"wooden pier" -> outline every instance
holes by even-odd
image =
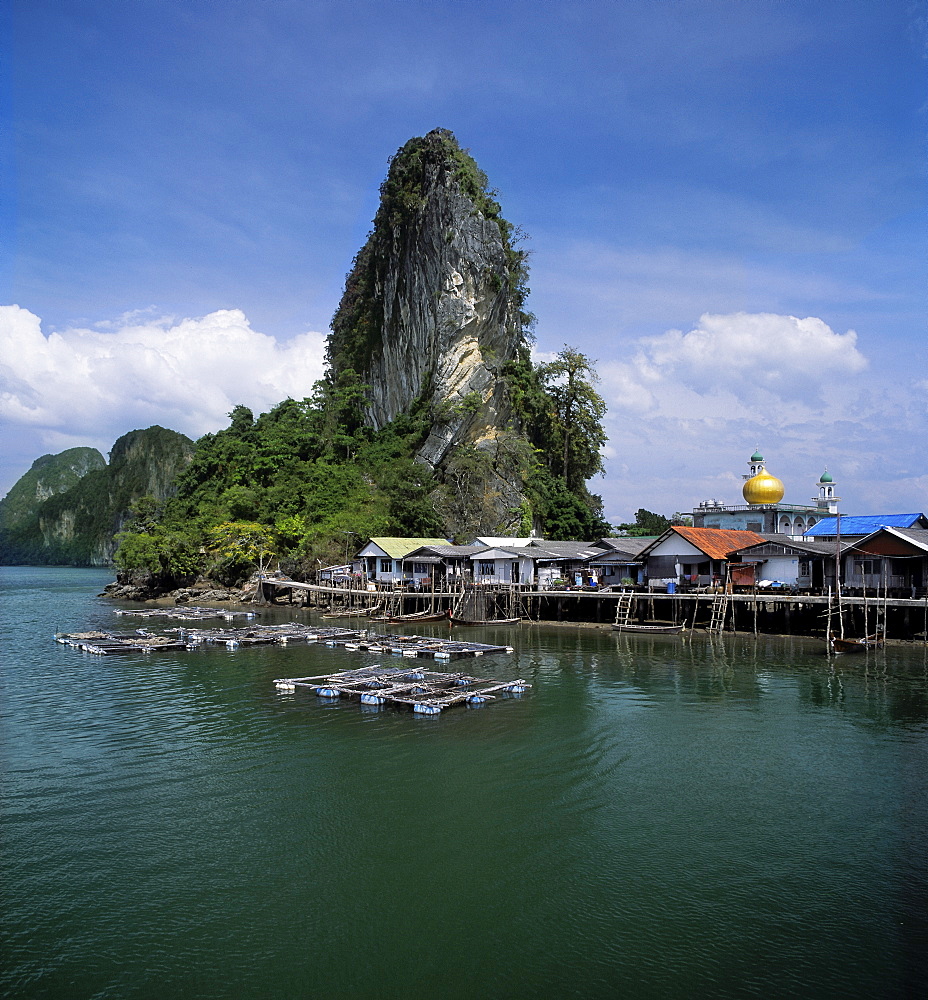
[[[712,591],[667,593],[659,590],[635,589],[635,612],[628,618],[639,623],[659,620],[693,629],[818,636],[823,636],[829,607],[833,607],[836,598],[827,594],[785,592],[781,590],[728,591],[720,586]],[[509,599],[520,601],[523,622],[613,623],[623,597],[624,590],[537,589],[531,586],[497,588]],[[841,610],[847,617],[848,628],[865,635],[878,615],[887,639],[928,642],[928,595],[908,598],[842,593]],[[276,593],[286,593],[291,604],[294,592],[305,596],[304,608],[340,604],[363,611],[365,606],[382,603],[389,591],[339,587],[334,585],[300,583],[283,579],[264,579],[266,600]],[[403,591],[393,595],[407,612],[428,609],[449,610],[461,594],[461,587],[454,590],[429,592]]]
[[[415,668],[374,666],[311,677],[277,679],[274,683],[280,694],[293,693],[299,688],[307,689],[323,699],[349,698],[358,700],[362,705],[377,707],[389,705],[410,709],[419,715],[436,715],[445,709],[459,704],[479,705],[495,699],[501,694],[518,696],[531,686],[522,679],[500,682],[477,677],[464,673],[446,673]]]

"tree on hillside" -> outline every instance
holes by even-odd
[[[569,489],[581,489],[587,480],[604,471],[600,450],[607,439],[601,422],[606,412],[606,404],[594,387],[600,380],[593,366],[595,362],[582,353],[566,345],[554,361],[538,366],[538,377],[551,402],[550,416],[553,447],[548,455],[548,465],[553,473],[563,478]]]
[[[692,526],[692,518],[677,512],[670,518],[641,508],[636,511],[635,522],[619,524],[615,527],[623,534],[638,537],[659,535],[672,526]]]

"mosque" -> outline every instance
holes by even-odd
[[[697,527],[747,530],[765,534],[781,534],[797,539],[823,517],[837,513],[838,498],[833,478],[826,470],[819,479],[814,505],[783,503],[784,486],[781,480],[767,471],[764,458],[758,450],[749,458],[749,472],[743,475],[744,482],[742,492],[745,504],[725,505],[716,500],[702,501],[693,511],[693,526]]]

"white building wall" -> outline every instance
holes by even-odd
[[[776,581],[791,585],[797,584],[799,573],[799,557],[787,555],[768,557],[765,562],[758,566],[756,578],[758,582],[762,580]]]
[[[533,559],[529,556],[521,556],[492,550],[488,550],[471,558],[474,583],[508,585],[514,582],[521,584],[533,584],[535,579]],[[517,579],[514,580],[513,568],[518,565]],[[486,572],[491,563],[493,572]]]
[[[678,555],[685,558],[681,561],[689,562],[700,561],[705,561],[710,558],[681,536],[676,534],[659,543],[650,551],[648,555],[662,556]]]

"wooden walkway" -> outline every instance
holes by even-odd
[[[372,605],[381,602],[386,594],[394,593],[391,589],[371,591],[321,584],[314,584],[282,579],[264,578],[261,584],[281,590],[297,590],[330,596],[336,596]],[[517,594],[523,601],[541,599],[547,600],[568,599],[586,602],[602,601],[613,605],[619,603],[626,591],[621,589],[559,590],[523,586],[517,588]],[[732,604],[762,602],[779,606],[828,605],[830,599],[827,594],[796,593],[782,590],[757,590],[732,593],[728,595]],[[886,606],[905,609],[920,609],[928,606],[928,596],[915,598],[862,596],[844,594],[841,602],[846,606]],[[677,591],[673,594],[639,589],[633,592],[637,599],[659,602],[698,603],[706,604],[717,594],[710,592],[697,592]],[[409,600],[431,599],[433,591],[402,590],[395,593]],[[435,600],[452,601],[462,596],[459,590],[434,591]],[[508,592],[513,588],[501,585],[495,590]],[[494,585],[487,585],[487,590],[494,593]]]

